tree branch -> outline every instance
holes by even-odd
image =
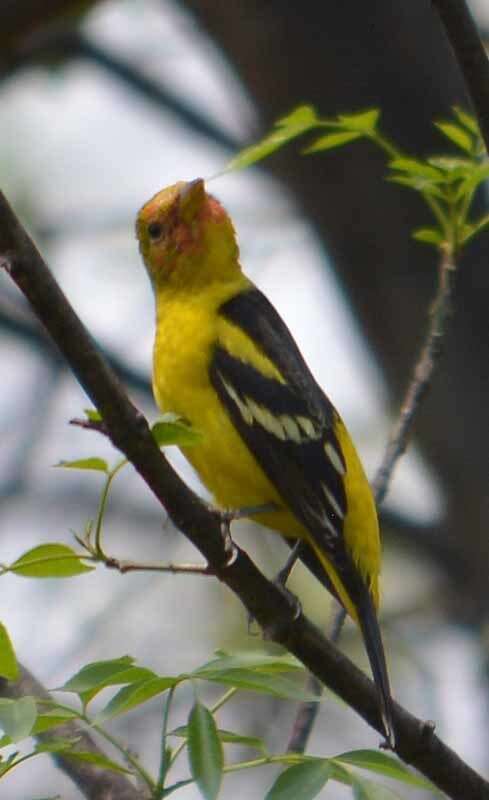
[[[431,0],[437,11],[452,47],[462,73],[479,122],[486,149],[489,154],[489,65],[488,58],[467,4],[465,0]]]
[[[373,482],[374,495],[378,506],[382,503],[387,493],[395,465],[406,449],[416,415],[427,392],[437,363],[442,353],[442,345],[447,322],[451,309],[451,300],[456,269],[451,253],[447,247],[442,253],[439,266],[439,277],[437,291],[430,313],[431,319],[427,335],[418,358],[401,407],[398,419],[391,434],[381,465]]]
[[[65,752],[52,753],[52,756],[61,769],[69,776],[88,800],[107,800],[111,798],[119,800],[145,800],[146,795],[134,786],[126,776],[90,763],[70,758]],[[75,722],[67,722],[35,737],[41,742],[48,742],[53,739],[66,738],[77,739],[73,746],[74,751],[90,752],[96,755],[105,755],[87,731]],[[13,683],[0,678],[0,695],[5,698],[18,699],[27,696],[32,696],[37,699],[52,700],[51,696],[44,687],[25,667],[20,666],[20,678]]]
[[[101,413],[112,443],[125,454],[165,508],[174,523],[201,552],[218,578],[238,596],[248,611],[263,628],[265,636],[283,645],[327,686],[338,695],[381,734],[383,729],[379,713],[377,692],[372,682],[350,661],[331,645],[301,612],[298,616],[280,589],[269,582],[242,549],[233,544],[230,551],[228,537],[223,536],[222,516],[216,511],[208,508],[184,483],[174,471],[156,445],[146,421],[125,396],[117,380],[98,352],[91,338],[61,291],[31,240],[18,221],[4,197],[0,193],[0,262],[24,294],[65,357],[83,387]],[[454,800],[489,800],[489,784],[462,760],[435,735],[431,726],[414,717],[398,704],[394,704],[394,721],[397,738],[396,751],[401,758],[416,767]]]

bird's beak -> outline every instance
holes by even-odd
[[[185,222],[189,223],[194,217],[197,212],[203,205],[206,193],[204,181],[201,177],[190,182],[185,183],[179,192],[179,202],[181,215]]]

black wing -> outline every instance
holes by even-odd
[[[239,433],[287,505],[305,526],[323,551],[340,561],[346,557],[342,535],[346,504],[343,482],[345,463],[334,430],[335,411],[313,378],[284,322],[263,294],[255,288],[236,296],[221,307],[219,313],[246,333],[278,369],[283,377],[284,383],[265,376],[253,366],[233,356],[222,347],[215,346],[210,373],[212,382]]]
[[[343,535],[343,521],[348,509],[343,480],[347,467],[333,427],[338,414],[315,381],[287,327],[265,296],[253,288],[236,296],[221,306],[218,312],[245,332],[279,370],[284,382],[267,377],[251,365],[233,356],[222,347],[216,346],[212,360],[210,374],[213,385],[239,433],[286,504],[307,529],[318,549],[330,557],[356,609],[373,673],[381,697],[381,712],[388,740],[394,746],[391,694],[381,636],[369,588],[352,561],[345,547]],[[300,556],[305,564],[333,594],[337,593],[312,547],[304,541]]]

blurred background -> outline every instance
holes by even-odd
[[[439,152],[445,147],[431,122],[468,103],[451,50],[428,0],[325,3],[236,0],[53,2],[6,0],[0,10],[0,186],[34,238],[73,305],[116,368],[134,401],[152,421],[158,418],[149,387],[154,303],[133,235],[136,210],[159,189],[178,180],[215,176],[235,151],[265,133],[276,118],[302,103],[313,103],[323,116],[380,106],[385,130],[402,147],[419,155]],[[425,333],[429,306],[436,287],[436,259],[429,249],[410,240],[410,230],[428,221],[418,199],[383,181],[384,161],[367,142],[330,154],[303,158],[293,145],[255,169],[214,179],[209,188],[223,201],[236,223],[244,268],[285,317],[314,372],[350,427],[371,477],[379,465],[389,431]],[[467,251],[460,268],[454,313],[442,363],[417,421],[414,443],[400,464],[383,511],[384,565],[382,619],[395,696],[418,717],[436,720],[438,733],[476,769],[488,773],[489,465],[488,237]],[[85,663],[129,653],[159,672],[171,674],[199,666],[219,647],[231,650],[262,647],[259,637],[250,635],[245,612],[226,589],[207,577],[112,574],[102,568],[66,582],[2,577],[2,616],[21,660],[49,689],[58,686]],[[86,396],[44,336],[12,283],[0,274],[0,357],[2,365],[0,479],[1,562],[10,562],[27,549],[48,540],[70,543],[95,515],[102,484],[101,475],[52,469],[56,462],[100,454],[114,464],[118,457],[101,436],[68,425],[88,404]],[[198,560],[191,547],[165,520],[158,504],[129,467],[115,481],[106,518],[105,547],[114,557],[173,562]],[[244,695],[219,719],[223,727],[265,737],[272,751],[285,748],[295,704]],[[328,699],[322,706],[308,752],[319,755],[378,745],[379,737],[339,703]],[[1,782],[5,800],[53,796],[78,799],[81,794],[45,755]],[[112,726],[152,771],[157,770],[161,703],[155,700]],[[286,557],[280,541],[240,522],[235,535],[271,576]],[[329,597],[306,572],[298,568],[291,585],[312,618],[324,627],[332,615]],[[271,769],[226,777],[222,797],[262,797],[274,777]],[[356,631],[347,624],[341,645],[366,669],[366,659]],[[175,697],[174,722],[182,725],[192,694],[183,688]],[[489,21],[489,0],[470,3],[483,32]],[[202,489],[176,452],[172,460],[194,488]],[[344,798],[351,795],[333,783],[320,796]],[[403,788],[402,797],[428,797],[411,791]],[[181,798],[198,796],[190,786]]]

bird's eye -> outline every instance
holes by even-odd
[[[157,222],[153,222],[148,225],[148,231],[149,237],[153,240],[160,238],[164,232],[164,227],[161,223]]]

